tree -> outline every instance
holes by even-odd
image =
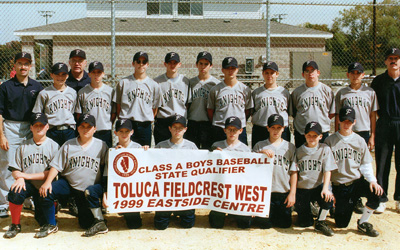
[[[22,46],[21,47],[21,42],[17,41],[12,41],[4,45],[0,45],[0,56],[1,54],[0,63],[0,79],[3,78],[8,79],[9,77],[10,72],[13,67],[14,63],[14,56],[19,52],[21,52]]]

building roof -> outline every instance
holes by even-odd
[[[228,20],[220,19],[170,19],[148,18],[116,18],[116,36],[133,36],[137,35],[144,36],[199,36],[242,37],[266,37],[266,20],[262,19],[232,19]],[[13,35],[20,36],[107,36],[111,35],[111,18],[88,18],[78,19],[15,31]],[[329,39],[333,37],[332,33],[275,22],[271,22],[271,37],[286,37],[317,38]]]

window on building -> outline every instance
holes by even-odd
[[[186,16],[192,15],[196,16],[203,15],[203,3],[199,2],[199,0],[179,0],[178,5],[178,14],[181,15],[188,15]]]
[[[172,1],[170,0],[159,0],[159,1],[148,3],[147,4],[147,15],[172,15],[173,7]]]

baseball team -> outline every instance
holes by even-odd
[[[165,73],[153,79],[148,76],[149,55],[141,50],[133,56],[132,65],[135,73],[120,80],[115,89],[103,83],[104,67],[100,61],[91,62],[86,73],[86,52],[80,49],[71,51],[68,64],[56,62],[51,69],[52,85],[46,88],[29,77],[32,60],[30,53],[22,52],[15,55],[15,77],[0,85],[0,194],[0,218],[11,216],[11,223],[3,238],[12,238],[21,232],[21,212],[24,206],[34,207],[35,218],[40,227],[34,238],[42,238],[58,231],[56,216],[60,203],[73,203],[83,235],[87,237],[109,232],[101,208],[107,208],[107,169],[108,149],[112,147],[112,129],[118,140],[114,148],[150,148],[153,135],[156,148],[199,150],[223,150],[261,153],[274,158],[269,218],[229,215],[216,211],[209,211],[209,221],[211,228],[223,228],[226,216],[234,217],[240,229],[255,226],[262,228],[291,228],[293,210],[297,212],[296,226],[305,227],[314,226],[315,230],[327,236],[334,236],[334,231],[325,221],[329,213],[334,217],[337,228],[347,228],[354,211],[362,214],[357,223],[358,231],[374,238],[380,234],[368,220],[373,213],[383,213],[386,207],[392,152],[395,151],[395,171],[400,172],[400,49],[392,48],[385,52],[386,72],[374,78],[370,87],[365,86],[362,81],[365,75],[363,66],[356,61],[348,66],[347,74],[350,84],[334,94],[331,88],[319,81],[320,70],[316,61],[306,61],[301,68],[305,82],[291,92],[276,83],[280,69],[275,62],[266,62],[261,69],[265,84],[253,90],[236,78],[240,66],[234,57],[226,57],[222,62],[223,81],[218,80],[210,74],[213,63],[212,55],[206,51],[200,52],[196,59],[198,75],[190,79],[177,72],[182,65],[178,52],[169,52],[164,58]],[[192,228],[195,223],[195,210],[155,212],[154,225],[159,231],[168,228],[172,216],[179,218],[181,228]],[[134,229],[142,227],[141,213],[123,213],[128,228]],[[396,209],[400,214],[400,176],[396,175],[394,197]],[[251,149],[248,145],[246,124],[250,116],[252,121]],[[293,116],[294,144],[290,143],[289,116]],[[373,169],[373,158],[369,152],[375,148],[376,178]],[[329,135],[331,118],[335,118],[335,132]],[[366,197],[365,206],[359,197]]]

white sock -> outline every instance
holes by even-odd
[[[361,223],[367,222],[371,215],[373,214],[374,210],[367,207],[366,208],[365,206],[364,211],[359,221],[359,224],[363,224]]]
[[[325,221],[328,213],[329,211],[330,210],[322,209],[321,208],[321,212],[318,218],[318,221]]]

